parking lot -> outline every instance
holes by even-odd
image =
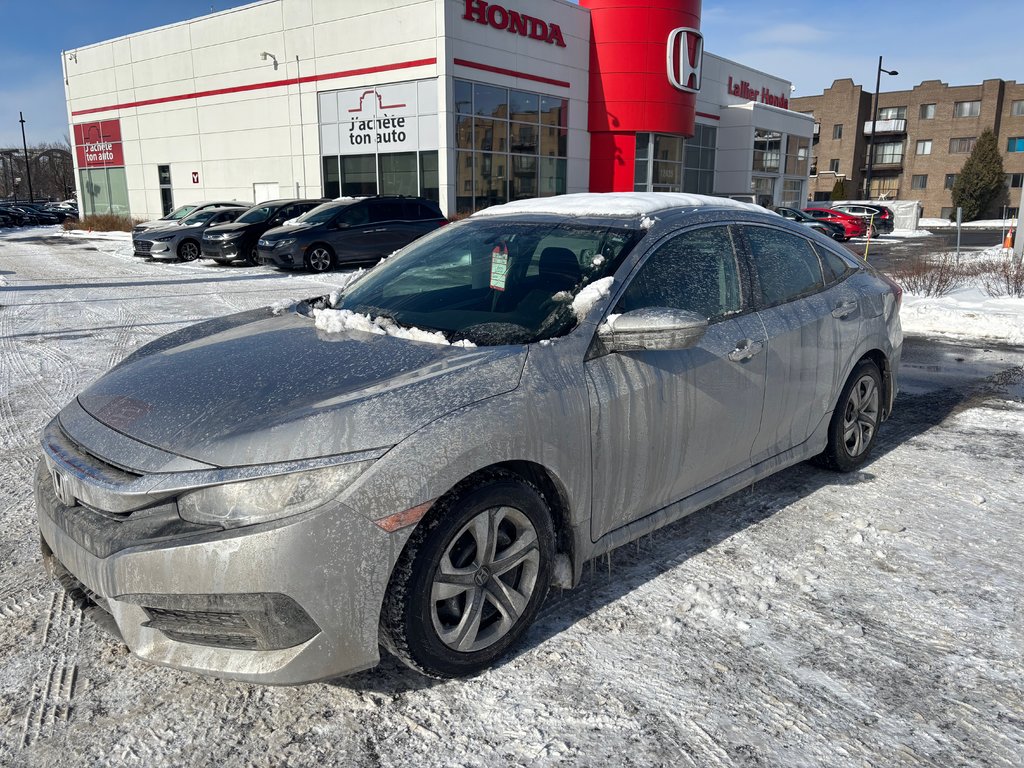
[[[315,275],[203,263],[160,264],[134,259],[125,241],[67,237],[51,227],[0,233],[0,650],[0,763],[7,765],[495,765],[850,766],[875,765],[1019,765],[1024,763],[1024,571],[1024,482],[1024,349],[907,337],[903,362],[903,391],[871,462],[853,475],[838,475],[799,464],[589,566],[579,589],[551,594],[524,648],[496,668],[471,680],[431,682],[386,657],[379,668],[352,677],[295,688],[271,688],[206,678],[141,663],[84,618],[41,569],[31,487],[40,429],[76,393],[136,348],[167,332],[210,317],[329,291],[348,280],[345,271]]]

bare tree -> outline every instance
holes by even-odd
[[[50,142],[34,145],[28,151],[34,197],[38,200],[53,199],[60,200],[67,199],[74,190],[74,168],[69,142]],[[28,200],[28,190],[24,151],[20,148],[0,148],[0,199],[13,199]]]

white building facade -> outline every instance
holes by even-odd
[[[639,189],[759,194],[764,202],[802,204],[807,191],[807,155],[814,121],[786,108],[790,83],[717,57],[690,48],[690,62],[698,68],[696,95],[671,87],[672,69],[659,65],[640,73],[616,72],[615,40],[605,30],[627,21],[652,18],[665,0],[582,0],[581,6],[561,0],[507,0],[509,6],[477,0],[265,0],[63,53],[68,112],[76,149],[76,175],[82,213],[125,213],[138,218],[155,218],[182,204],[206,200],[260,201],[274,198],[382,194],[422,195],[439,201],[445,213],[467,212],[512,199],[570,192]],[[673,29],[699,27],[699,2],[686,1],[662,24],[646,21],[643,43],[662,58]],[[609,92],[630,92],[637,85],[636,115],[614,125]],[[646,117],[644,99],[664,102],[663,116]]]

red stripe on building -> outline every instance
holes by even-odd
[[[701,112],[695,112],[696,116],[717,121],[720,121],[720,116],[715,115]]]
[[[457,58],[455,58],[453,64],[483,71],[539,82],[565,88],[570,88],[571,84],[568,82],[520,72]]]
[[[199,98],[307,83],[417,67],[435,65],[436,58],[424,59],[322,74],[216,89],[156,98],[73,111],[72,116],[82,115],[121,109],[125,109]]]

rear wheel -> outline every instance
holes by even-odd
[[[816,459],[819,464],[837,471],[848,472],[857,469],[867,461],[874,444],[881,419],[882,405],[882,393],[881,378],[877,366],[869,360],[862,360],[855,368],[839,398],[829,426],[827,448]]]
[[[184,240],[179,245],[177,251],[178,257],[187,262],[195,261],[200,256],[200,248],[198,243],[193,240]]]
[[[261,262],[256,244],[252,244],[247,250],[246,261],[250,266],[257,266],[261,264]]]
[[[333,268],[335,261],[335,256],[332,250],[328,246],[320,244],[316,244],[307,251],[305,258],[306,265],[311,271],[318,272],[326,272]]]
[[[534,618],[548,590],[554,556],[554,536],[550,514],[542,495],[535,487],[508,473],[496,473],[457,490],[435,507],[430,517],[414,532],[393,573],[381,614],[381,640],[385,647],[412,668],[435,677],[454,677],[478,673],[499,659],[524,634]]]

